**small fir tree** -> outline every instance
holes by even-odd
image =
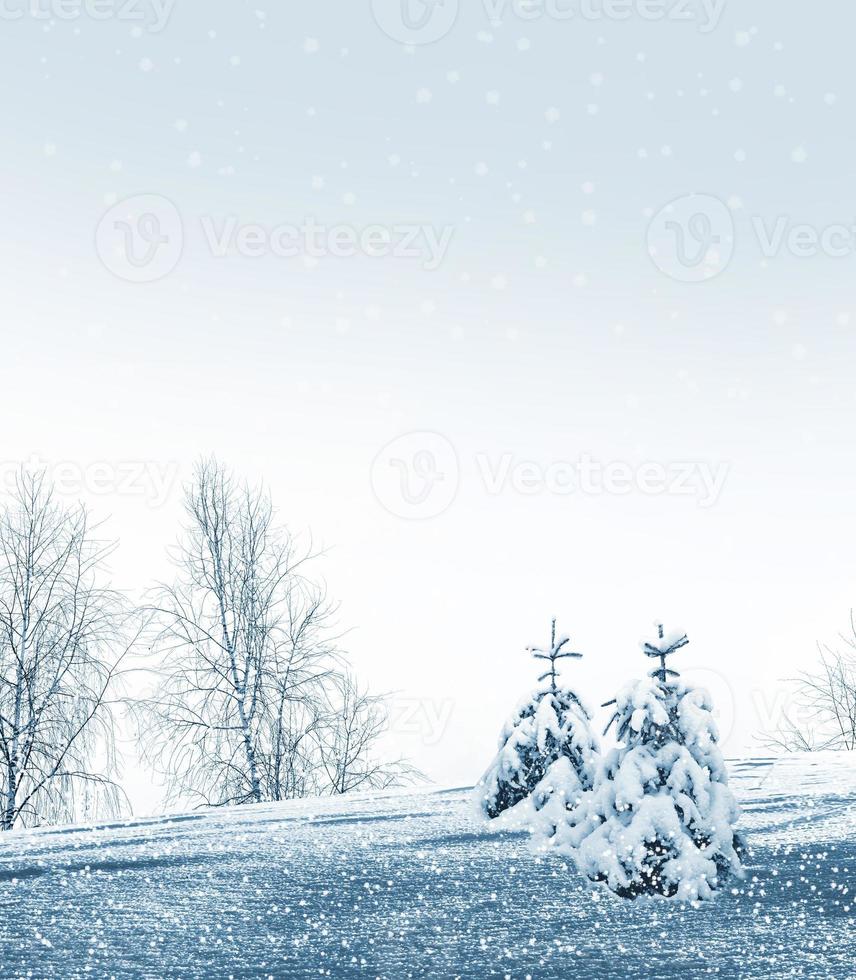
[[[530,797],[537,810],[555,797],[576,798],[593,786],[599,744],[590,727],[591,716],[580,698],[571,688],[560,686],[557,667],[560,659],[581,658],[581,654],[565,650],[570,638],[556,636],[556,620],[553,619],[550,644],[547,648],[529,647],[528,651],[534,658],[548,662],[549,667],[539,678],[539,685],[530,697],[521,703],[501,731],[498,754],[476,787],[477,803],[484,815],[492,819]]]
[[[616,705],[609,727],[616,722],[619,747],[609,754],[597,785],[554,831],[554,846],[572,856],[580,871],[592,880],[602,882],[620,897],[659,896],[690,901],[708,899],[733,876],[742,876],[743,847],[733,828],[740,812],[729,788],[708,692],[686,686],[666,660],[690,642],[683,633],[666,634],[660,625],[655,641],[643,643],[643,653],[661,662],[648,678],[627,685],[610,705]]]

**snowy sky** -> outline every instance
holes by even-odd
[[[319,568],[340,605],[353,663],[375,687],[395,691],[393,741],[441,784],[471,783],[488,761],[502,720],[535,677],[523,647],[547,641],[551,614],[587,658],[566,668],[592,703],[608,700],[618,683],[648,668],[637,644],[658,616],[690,633],[681,661],[720,701],[728,754],[748,751],[780,706],[785,678],[845,626],[854,598],[853,358],[856,348],[852,42],[856,13],[849,5],[636,0],[466,1],[426,9],[411,0],[412,32],[403,25],[399,0],[211,4],[202,0],[6,0],[2,7],[4,119],[0,168],[4,429],[2,476],[33,457],[57,468],[69,499],[84,495],[122,544],[112,563],[116,584],[135,595],[169,572],[164,551],[177,537],[182,484],[198,454],[214,452],[250,478],[264,478],[286,523],[330,549]]]

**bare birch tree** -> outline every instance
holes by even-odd
[[[287,532],[276,526],[270,497],[259,490],[238,484],[224,467],[212,459],[199,464],[186,496],[187,526],[177,554],[177,582],[161,589],[154,610],[165,624],[154,645],[159,679],[154,691],[136,707],[145,756],[166,781],[170,801],[219,806],[286,799],[319,793],[324,790],[326,770],[319,749],[322,734],[329,726],[327,690],[338,681],[341,663],[332,634],[333,606],[304,573],[312,549],[301,550]]]
[[[0,828],[73,820],[119,812],[124,799],[115,781],[114,696],[120,666],[128,648],[123,632],[128,612],[118,594],[99,585],[111,546],[96,540],[85,508],[66,509],[55,502],[44,475],[20,472],[12,498],[0,516]]]

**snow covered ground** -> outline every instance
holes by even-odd
[[[731,781],[743,805],[742,827],[754,851],[746,883],[700,909],[658,902],[632,903],[586,888],[573,872],[531,853],[525,833],[512,827],[484,828],[473,818],[466,790],[415,791],[199,813],[86,828],[17,832],[0,836],[0,976],[21,977],[441,977],[588,978],[631,977],[850,978],[856,974],[856,757],[827,754],[733,762]]]

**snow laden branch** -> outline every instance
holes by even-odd
[[[137,637],[130,628],[132,617],[119,594],[101,585],[104,561],[113,547],[97,540],[85,508],[65,509],[55,502],[43,473],[19,473],[12,498],[0,515],[0,829],[78,820],[120,813],[125,800],[116,782],[114,708],[123,661]]]
[[[386,785],[408,775],[406,765],[371,762],[384,731],[380,703],[360,694],[346,675],[333,626],[335,607],[306,574],[315,555],[277,525],[271,500],[263,491],[239,483],[215,460],[201,462],[185,495],[186,527],[175,557],[177,572],[175,583],[160,587],[151,611],[162,626],[153,644],[156,680],[152,692],[135,707],[144,756],[164,779],[170,803],[221,806],[279,800]]]

